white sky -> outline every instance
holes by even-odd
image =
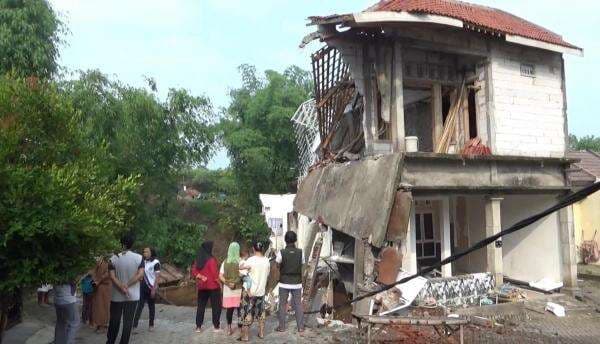
[[[96,68],[131,85],[145,86],[144,76],[152,77],[157,81],[160,92],[163,96],[170,87],[183,87],[195,94],[206,94],[218,108],[228,104],[228,90],[241,84],[236,67],[243,63],[254,64],[260,72],[266,69],[282,70],[293,63],[308,70],[310,52],[316,48],[313,44],[302,50],[297,47],[301,39],[314,28],[306,27],[306,16],[360,11],[376,2],[363,0],[205,0],[49,0],[68,26],[70,32],[65,38],[67,45],[61,49],[61,64],[71,70]],[[570,132],[580,135],[600,135],[599,105],[591,101],[600,97],[600,1],[590,0],[505,0],[501,2],[490,0],[476,0],[472,2],[496,7],[520,16],[560,34],[569,42],[584,48],[585,57],[566,56],[567,99]],[[225,167],[228,163],[225,152],[220,152],[208,166],[212,168]]]

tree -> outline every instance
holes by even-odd
[[[134,207],[135,219],[133,227],[138,235],[138,241],[157,248],[162,256],[178,264],[189,263],[202,238],[205,226],[182,221],[179,216],[180,208],[176,201],[178,187],[177,180],[180,171],[186,167],[206,163],[211,156],[214,137],[212,106],[207,98],[190,95],[186,90],[174,89],[169,90],[166,101],[159,100],[156,94],[156,83],[150,79],[150,89],[134,88],[109,79],[97,70],[80,74],[78,79],[64,83],[63,88],[73,99],[74,105],[81,115],[78,125],[88,144],[93,147],[105,147],[109,155],[104,168],[114,177],[121,175],[140,175],[142,185]]]
[[[242,87],[231,91],[231,102],[220,124],[222,141],[227,149],[231,162],[231,170],[235,180],[237,191],[230,201],[233,216],[223,220],[225,225],[236,226],[243,231],[245,237],[262,236],[266,235],[264,221],[260,216],[259,193],[285,193],[294,191],[297,172],[297,153],[291,119],[298,106],[310,96],[311,83],[308,72],[294,66],[288,68],[283,74],[272,70],[266,71],[264,79],[259,78],[253,66],[243,65],[239,67],[242,79]]]
[[[0,294],[4,295],[24,286],[71,281],[82,272],[89,268],[95,257],[118,247],[116,237],[122,232],[130,228],[132,220],[130,208],[138,186],[137,177],[106,176],[99,160],[107,154],[101,149],[84,145],[77,127],[78,116],[69,98],[60,92],[52,83],[38,82],[36,78],[25,80],[0,77],[0,187],[0,289]]]
[[[21,77],[34,76],[42,78],[49,78],[57,72],[57,59],[59,52],[58,48],[61,42],[60,36],[64,31],[63,25],[46,0],[0,0],[0,74],[11,72]]]
[[[600,138],[593,135],[589,135],[578,138],[575,134],[569,134],[569,145],[571,150],[591,150],[596,152],[600,152]]]

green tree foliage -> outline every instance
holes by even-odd
[[[575,134],[569,134],[569,143],[570,149],[575,150],[589,150],[597,152],[600,152],[600,138],[593,135],[589,135],[578,138]]]
[[[57,70],[58,47],[60,43],[60,34],[64,31],[61,23],[46,0],[0,0],[0,74],[11,72],[21,77],[36,76],[43,78],[48,78],[55,74]]]
[[[239,68],[242,79],[242,87],[230,91],[231,102],[221,122],[222,141],[227,149],[231,162],[231,171],[235,181],[236,193],[227,200],[229,210],[221,221],[222,226],[238,228],[245,238],[263,237],[269,233],[260,214],[259,193],[286,193],[295,191],[295,179],[297,175],[297,154],[291,118],[300,104],[310,96],[311,83],[309,73],[295,66],[289,67],[283,74],[270,70],[265,72],[265,78],[260,78],[253,66],[243,65]]]
[[[231,91],[231,103],[222,122],[223,140],[231,161],[231,167],[241,195],[248,204],[258,204],[258,193],[282,193],[293,191],[293,182],[296,176],[297,156],[293,127],[290,120],[299,105],[309,97],[310,87],[309,74],[297,67],[290,67],[283,74],[273,71],[266,71],[264,81],[258,78],[254,67],[243,64],[240,68],[243,83],[242,87]]]
[[[97,70],[80,74],[80,78],[66,83],[62,86],[72,98],[75,108],[81,113],[80,130],[90,146],[104,147],[108,153],[105,166],[106,172],[114,177],[121,175],[140,175],[142,184],[134,209],[135,219],[133,226],[137,234],[139,242],[156,247],[162,256],[178,264],[188,264],[201,240],[205,226],[183,222],[179,217],[180,207],[176,201],[178,187],[177,178],[179,171],[188,166],[206,163],[210,157],[214,136],[214,130],[211,122],[213,114],[208,98],[192,96],[186,90],[170,89],[166,101],[160,101],[157,96],[155,83],[150,80],[150,89],[134,88],[109,79]]]
[[[115,237],[132,225],[131,209],[138,186],[137,177],[109,177],[104,174],[102,164],[97,160],[106,154],[101,147],[89,147],[84,144],[77,126],[79,117],[70,100],[51,83],[38,82],[36,78],[25,80],[15,80],[0,76],[0,293],[5,293],[22,286],[69,281],[88,268],[95,257],[118,247]]]

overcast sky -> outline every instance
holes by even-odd
[[[297,47],[301,39],[314,28],[306,27],[306,16],[360,11],[376,2],[361,0],[147,0],[51,0],[52,4],[71,31],[65,38],[66,44],[61,50],[61,64],[71,70],[96,68],[131,85],[145,86],[144,76],[153,77],[157,82],[162,96],[171,87],[183,87],[197,94],[207,94],[216,106],[226,106],[228,102],[228,90],[241,84],[236,67],[243,63],[254,64],[260,72],[265,69],[282,70],[293,63],[308,70],[310,52],[317,48],[316,43],[302,50]],[[569,42],[584,48],[584,57],[566,56],[566,66],[569,130],[577,135],[600,135],[600,105],[590,100],[600,100],[600,1],[590,0],[506,0],[502,1],[474,0],[480,4],[494,6],[532,21],[562,35]],[[208,166],[212,168],[224,167],[228,164],[226,156],[222,151]]]

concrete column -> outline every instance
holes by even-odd
[[[564,286],[568,288],[577,288],[577,261],[575,243],[573,207],[569,206],[559,210],[559,227],[561,243],[562,267],[562,273]]]
[[[395,140],[394,145],[394,151],[399,152],[405,152],[405,132],[404,113],[403,90],[402,46],[397,40],[394,44],[394,49],[393,74],[392,95],[393,93],[392,106],[392,119],[393,126],[392,131],[396,134],[392,136]]]
[[[408,233],[405,240],[401,243],[402,265],[402,269],[412,274],[417,272],[416,240],[415,212],[414,203],[410,213]]]
[[[504,198],[494,197],[488,197],[485,201],[485,211],[486,233],[486,237],[488,237],[498,233],[501,231],[501,202]],[[501,239],[495,243],[489,245],[486,247],[487,257],[487,269],[494,275],[496,286],[502,285],[503,281],[503,268]]]
[[[441,258],[442,260],[450,257],[451,253],[451,247],[450,214],[450,203],[449,197],[444,197],[441,202],[442,204],[441,211],[442,215],[441,222]],[[442,277],[452,277],[452,263],[442,266]]]
[[[364,288],[365,270],[365,265],[366,249],[368,245],[367,241],[362,239],[355,239],[354,252],[354,286],[353,295],[359,296],[365,292]],[[353,312],[356,314],[369,314],[370,305],[372,298],[365,298],[353,304]]]

